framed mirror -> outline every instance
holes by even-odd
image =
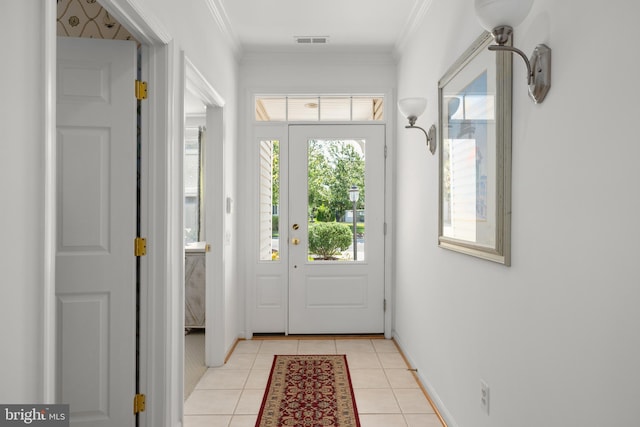
[[[468,48],[439,81],[439,144],[439,247],[500,263],[510,266],[511,176],[512,57],[509,53],[488,51],[487,47],[494,41],[490,33],[485,32]]]

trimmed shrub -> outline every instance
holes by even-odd
[[[325,260],[332,259],[337,255],[348,248],[352,242],[353,238],[353,234],[350,228],[347,224],[334,222],[318,222],[309,225],[309,230],[308,234],[309,240],[309,249],[311,253],[317,255]]]
[[[320,222],[330,222],[334,220],[334,216],[330,210],[325,205],[321,205],[317,207],[315,219]]]

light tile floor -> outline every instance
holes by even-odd
[[[185,403],[184,427],[251,427],[255,425],[273,360],[274,354],[346,354],[362,427],[443,427],[395,345],[392,340],[376,339],[289,339],[259,339],[240,341],[226,364],[218,368],[209,368]]]

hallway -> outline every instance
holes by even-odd
[[[254,426],[256,421],[273,360],[274,354],[346,354],[357,406],[362,427],[442,427],[441,423],[414,377],[407,369],[406,362],[393,341],[380,338],[341,338],[332,339],[283,338],[255,338],[249,341],[239,341],[227,363],[222,368],[209,368],[185,403],[184,427],[231,427]]]

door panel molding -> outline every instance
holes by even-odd
[[[68,38],[59,38],[58,43],[58,123],[57,178],[58,250],[56,256],[56,295],[59,301],[57,330],[58,364],[58,398],[71,404],[70,420],[77,425],[115,427],[133,423],[135,418],[131,410],[131,400],[136,391],[136,259],[131,245],[136,233],[136,107],[131,88],[136,72],[136,44],[132,41]]]

